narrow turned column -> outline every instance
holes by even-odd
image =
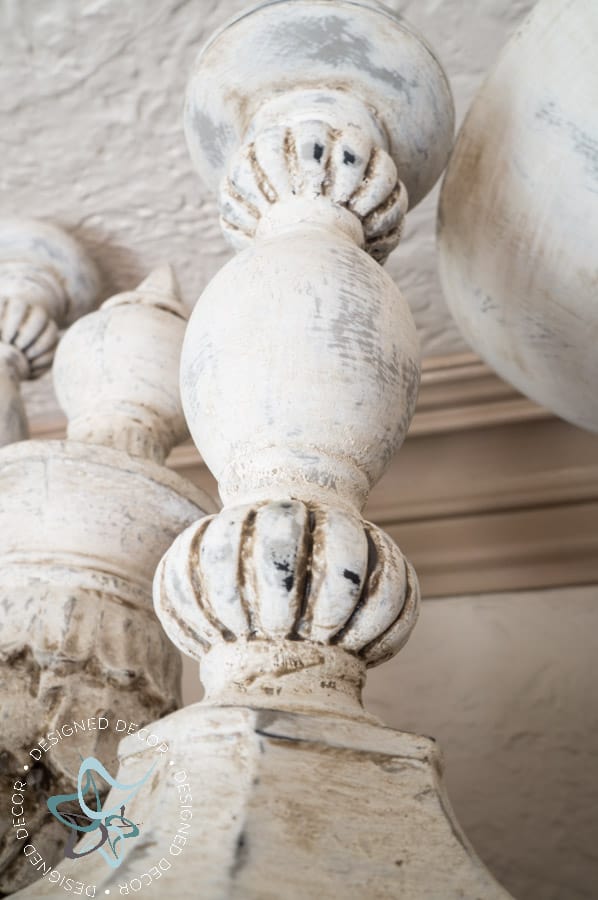
[[[59,329],[69,325],[92,308],[98,300],[100,281],[96,267],[77,242],[56,226],[28,219],[0,218],[0,447],[28,438],[28,427],[20,387],[21,381],[39,377],[51,366],[58,340]]]
[[[168,552],[156,576],[155,606],[174,643],[199,660],[208,703],[240,703],[304,711],[336,711],[365,718],[360,696],[366,668],[392,656],[405,642],[417,618],[418,588],[414,570],[388,536],[360,516],[368,494],[403,441],[415,407],[420,374],[418,340],[408,305],[380,265],[399,242],[406,210],[430,189],[445,163],[452,136],[452,100],[442,71],[428,50],[401,23],[370,7],[300,3],[260,7],[222,32],[200,55],[187,90],[185,125],[192,158],[205,179],[219,186],[223,231],[241,252],[215,276],[193,311],[186,334],[181,363],[181,396],[192,437],[217,480],[224,507],[219,516],[191,527]],[[369,48],[360,67],[329,38],[334,31]],[[321,87],[304,86],[299,77],[307,56],[312,56]],[[282,59],[275,44],[284,33],[293,38],[293,52]],[[249,62],[259,47],[268,64],[256,74]],[[394,42],[382,38],[386,27],[394,31]],[[289,88],[275,92],[277,75]],[[243,113],[230,96],[244,97]],[[412,108],[404,111],[406,83]],[[328,85],[333,69],[341,80]]]

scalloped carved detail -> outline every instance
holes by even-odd
[[[252,143],[244,145],[234,159],[221,189],[221,225],[226,236],[238,250],[253,241],[260,221],[274,204],[298,198],[310,200],[326,198],[334,205],[347,210],[358,219],[363,230],[364,249],[381,263],[400,241],[404,218],[408,205],[407,190],[400,180],[394,163],[390,156],[359,128],[334,129],[322,121],[304,121],[292,127],[273,127],[260,132]]]
[[[335,507],[290,500],[227,508],[217,515],[205,517],[182,533],[165,555],[157,571],[154,586],[154,602],[158,616],[171,639],[187,654],[199,659],[216,644],[240,639],[257,641],[290,640],[337,647],[357,657],[370,667],[390,658],[404,645],[417,619],[419,588],[414,570],[391,539],[383,531],[356,516]]]
[[[39,305],[28,303],[18,297],[0,296],[0,342],[14,348],[18,353],[20,376],[24,378],[37,378],[51,366],[58,340],[58,329],[55,322],[49,316],[45,309]]]

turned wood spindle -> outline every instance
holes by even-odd
[[[214,278],[199,299],[188,323],[181,360],[181,396],[191,436],[218,481],[223,510],[197,520],[176,539],[156,569],[154,605],[169,637],[199,663],[206,699],[152,724],[168,744],[170,761],[140,750],[132,735],[120,744],[121,774],[132,780],[155,763],[153,782],[133,799],[128,813],[144,823],[148,839],[128,843],[125,879],[109,874],[94,860],[87,869],[100,890],[126,892],[168,849],[181,812],[175,770],[182,769],[195,806],[182,857],[143,888],[149,897],[262,900],[321,898],[433,900],[506,900],[507,895],[486,871],[462,834],[446,801],[438,751],[433,740],[386,729],[363,708],[360,696],[366,670],[400,650],[416,621],[419,595],[415,572],[390,537],[361,516],[368,494],[404,438],[415,406],[419,377],[419,345],[408,306],[380,263],[399,241],[404,215],[431,188],[446,163],[452,140],[453,107],[445,75],[430,49],[404,22],[368,0],[266,2],[228,23],[200,52],[188,85],[185,125],[192,158],[206,184],[220,193],[223,230],[240,251]]]

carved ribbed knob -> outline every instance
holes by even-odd
[[[12,350],[20,379],[35,379],[51,366],[58,339],[58,327],[42,306],[24,302],[17,297],[0,295],[0,343],[6,346],[7,350]]]
[[[52,224],[29,219],[1,218],[0,223],[0,343],[12,351],[10,355],[20,379],[36,379],[51,366],[58,339],[58,330],[74,321],[92,308],[98,298],[100,279],[95,265],[82,248],[71,236]]]
[[[406,641],[416,621],[419,595],[416,573],[392,540],[380,529],[354,515],[322,504],[307,504],[297,501],[280,501],[224,509],[220,514],[202,519],[179,536],[159,565],[154,584],[154,605],[165,629],[178,648],[198,660],[217,644],[239,640],[310,642],[344,649],[372,667],[395,654]]]
[[[180,300],[174,274],[168,265],[156,270],[134,290],[113,297],[96,312],[81,319],[65,335],[57,351],[53,375],[57,397],[69,420],[68,435],[70,439],[109,446],[162,462],[175,444],[183,440],[187,433],[181,405],[178,383],[179,356],[186,324],[186,312]]]
[[[75,239],[53,224],[25,218],[1,218],[0,223],[0,297],[16,299],[27,305],[41,307],[60,328],[66,327],[93,308],[97,301],[100,288],[100,276],[94,263]]]
[[[25,439],[28,434],[27,418],[20,388],[20,381],[38,378],[51,366],[58,340],[58,330],[74,321],[93,307],[98,299],[100,279],[94,263],[74,239],[56,226],[35,220],[16,218],[0,218],[0,447]]]
[[[270,214],[274,205],[300,199],[313,201],[322,198],[352,214],[361,225],[358,243],[378,261],[384,261],[400,240],[404,216],[408,207],[407,189],[400,181],[394,161],[363,129],[349,126],[341,131],[317,120],[300,122],[292,126],[272,127],[259,133],[254,141],[241,147],[232,163],[221,192],[221,222],[225,234],[233,245],[240,249],[253,239],[261,221]],[[316,214],[312,205],[309,218],[313,222]],[[292,219],[292,210],[288,210],[287,217]],[[299,218],[301,207],[295,204]]]

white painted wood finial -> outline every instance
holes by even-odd
[[[174,446],[185,438],[187,431],[181,405],[178,381],[178,364],[186,323],[186,311],[181,301],[175,275],[171,267],[166,265],[156,269],[134,290],[120,294],[106,301],[99,310],[79,320],[64,336],[57,351],[53,374],[57,397],[68,418],[68,435],[70,439],[122,449],[133,455],[163,461]]]
[[[95,265],[76,241],[55,225],[34,220],[17,218],[1,218],[0,223],[0,447],[25,439],[29,433],[20,387],[21,380],[37,378],[51,366],[58,339],[58,331],[92,309],[98,299],[100,280]]]
[[[402,22],[371,6],[301,2],[263,5],[230,24],[201,51],[188,86],[184,125],[192,156],[201,175],[220,190],[222,230],[240,252],[210,282],[191,315],[181,357],[181,391],[187,421],[195,443],[217,479],[225,507],[218,516],[196,523],[175,542],[155,577],[155,605],[166,630],[179,647],[202,662],[202,678],[210,703],[242,702],[295,709],[340,708],[362,717],[360,693],[365,667],[385,660],[402,646],[416,621],[419,595],[415,573],[393,542],[359,515],[372,488],[403,441],[414,410],[419,382],[419,345],[410,311],[398,288],[379,265],[399,241],[405,212],[431,188],[446,160],[452,139],[453,107],[444,73],[430,51]],[[360,49],[359,58],[345,52],[347,40]],[[258,46],[263,65],[253,65]],[[280,53],[291,38],[293,51]]]
[[[155,581],[155,607],[168,635],[184,652],[202,662],[201,673],[208,703],[236,703],[308,711],[336,709],[362,717],[361,696],[366,666],[377,665],[394,655],[405,643],[417,619],[419,592],[416,573],[391,539],[382,530],[337,506],[320,503],[304,503],[296,499],[226,507],[221,513],[191,525],[177,540],[161,562]]]

